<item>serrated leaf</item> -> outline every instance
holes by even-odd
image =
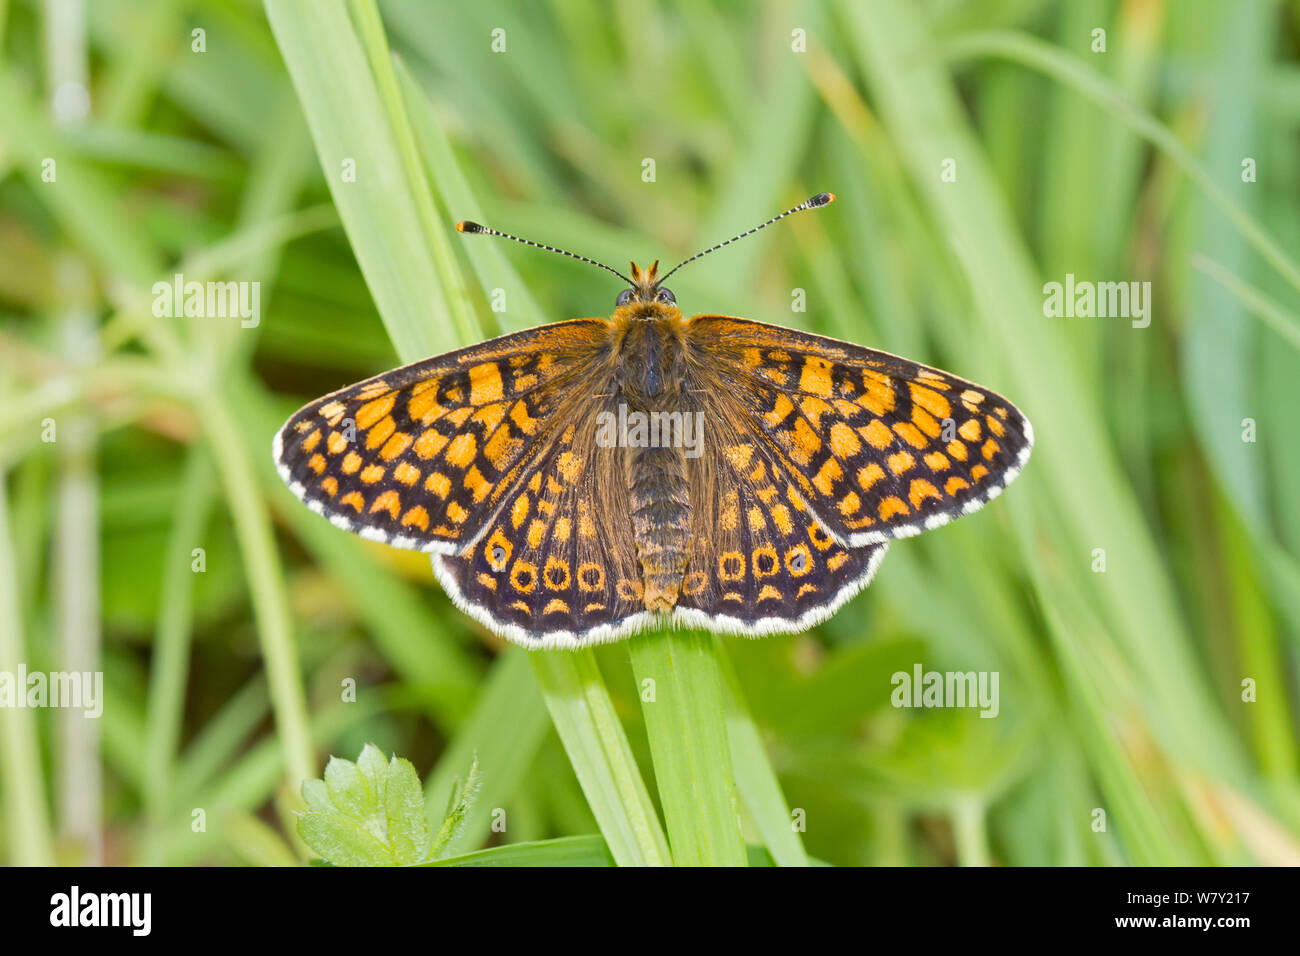
[[[388,778],[388,762],[382,750],[372,743],[366,743],[357,761],[357,766],[370,788],[376,808],[384,806],[385,801],[386,782]]]
[[[366,744],[356,762],[331,756],[322,780],[305,781],[302,790],[308,810],[299,816],[299,834],[308,845],[333,865],[409,865],[429,860],[432,842],[423,790],[417,771],[410,762],[395,755],[390,760],[374,744]],[[470,783],[457,797],[458,821],[463,821],[464,806],[472,799],[477,767],[471,768]]]
[[[378,809],[373,792],[355,763],[351,761],[331,756],[325,770],[324,781],[328,789],[330,801],[336,810],[349,816],[360,818],[369,817]]]
[[[415,768],[409,761],[394,756],[383,772],[386,782],[385,807],[388,835],[393,854],[399,865],[425,861],[428,856],[431,842],[421,785]]]
[[[339,813],[308,812],[299,816],[298,831],[304,842],[331,864],[337,866],[394,866],[397,862],[390,850],[354,820]]]
[[[309,779],[302,782],[302,795],[305,803],[310,811],[331,812],[335,809],[330,801],[328,789],[324,781],[319,779]]]

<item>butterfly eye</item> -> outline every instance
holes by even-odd
[[[675,304],[675,297],[671,290],[664,288],[660,288],[657,294],[657,298],[659,301],[666,302],[671,304]]]
[[[627,304],[630,302],[634,294],[632,289],[626,289],[619,293],[616,302],[616,306],[621,307]]]

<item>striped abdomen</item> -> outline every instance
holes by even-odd
[[[673,447],[644,447],[629,449],[627,472],[634,534],[638,558],[642,571],[645,607],[649,610],[669,611],[676,604],[687,565],[691,510],[682,449]]]

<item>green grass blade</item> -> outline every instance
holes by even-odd
[[[410,360],[444,351],[457,339],[454,310],[430,260],[424,227],[411,201],[419,190],[410,180],[389,121],[389,112],[379,91],[364,50],[341,0],[266,0],[267,13],[308,122],[326,180],[360,266],[389,334],[401,354]]]
[[[177,763],[177,785],[171,791],[172,805],[170,809],[174,813],[187,806],[193,806],[198,794],[228,765],[235,762],[235,757],[248,743],[270,712],[270,701],[264,674],[258,674],[238,689],[188,744]]]
[[[534,652],[529,655],[537,681],[541,686],[554,724],[606,842],[618,865],[669,865],[671,858],[659,821],[591,649],[568,652]]]
[[[1236,635],[1242,676],[1253,680],[1256,694],[1253,704],[1245,709],[1250,734],[1261,770],[1265,775],[1281,781],[1295,781],[1297,774],[1296,738],[1291,726],[1285,684],[1286,662],[1275,621],[1265,597],[1267,589],[1261,556],[1256,554],[1246,527],[1230,512],[1226,502],[1221,499],[1223,538],[1222,545],[1229,574],[1225,586],[1229,591],[1235,620],[1231,631]]]
[[[206,448],[200,445],[190,450],[182,478],[166,553],[162,598],[154,642],[149,692],[147,737],[145,761],[147,766],[145,798],[146,811],[154,825],[167,807],[176,754],[181,736],[193,619],[193,604],[196,575],[192,570],[192,550],[204,544],[203,534],[211,513],[215,489],[213,464]]]
[[[305,696],[279,554],[274,543],[267,506],[256,481],[255,470],[224,396],[212,395],[198,402],[207,436],[212,445],[243,556],[280,738],[285,750],[285,765],[295,789],[300,781],[315,776],[314,748],[310,738]]]
[[[688,866],[744,866],[747,861],[738,819],[739,808],[723,704],[723,684],[713,637],[701,631],[673,629],[634,635],[628,645],[639,690],[674,864]]]
[[[5,707],[0,709],[0,779],[3,783],[5,842],[14,863],[31,866],[52,866],[54,861],[50,824],[46,808],[35,718],[27,708]],[[0,670],[15,675],[20,664],[28,659],[23,646],[22,618],[18,602],[18,575],[9,528],[8,475],[0,469]]]
[[[1167,155],[1221,211],[1247,242],[1296,290],[1300,292],[1300,267],[1277,243],[1262,225],[1228,195],[1174,134],[1149,114],[1138,108],[1110,82],[1072,57],[1035,38],[1008,31],[991,31],[963,36],[949,42],[943,49],[944,57],[951,60],[984,56],[999,56],[1048,75],[1097,103]]]
[[[1180,343],[1183,396],[1203,450],[1235,508],[1257,539],[1270,534],[1265,485],[1266,461],[1255,448],[1239,441],[1222,441],[1219,437],[1239,430],[1244,408],[1258,400],[1260,334],[1235,296],[1200,273],[1186,275],[1187,294],[1185,324]],[[1259,191],[1241,182],[1242,143],[1259,143],[1265,131],[1259,113],[1240,104],[1256,102],[1270,70],[1269,58],[1275,37],[1274,12],[1260,3],[1232,10],[1213,4],[1205,8],[1205,23],[1219,38],[1218,49],[1207,67],[1220,77],[1204,101],[1204,128],[1198,149],[1204,169],[1221,171],[1218,180],[1226,185],[1235,182],[1239,208],[1262,233],[1267,232],[1257,214]],[[1216,197],[1203,189],[1187,190],[1178,203],[1187,216],[1182,231],[1191,247],[1234,273],[1255,267],[1255,256],[1238,230],[1234,229]],[[1199,44],[1180,29],[1170,47],[1174,56],[1191,54]]]
[[[1078,650],[1079,641],[1058,614],[1069,607],[1068,601],[1063,605],[1052,601],[1046,604],[1050,628],[1071,686],[1073,716],[1080,728],[1079,738],[1095,769],[1099,785],[1107,799],[1107,813],[1123,836],[1134,863],[1141,866],[1168,866],[1191,861],[1180,860],[1174,844],[1151,802],[1145,798],[1141,781],[1119,743],[1108,719],[1102,692]],[[1073,608],[1083,615],[1079,627],[1096,626],[1083,609]]]
[[[445,285],[437,281],[427,263],[426,237],[400,190],[387,187],[363,202],[331,176],[345,154],[365,148],[368,163],[384,173],[385,184],[403,182],[413,195],[421,190],[409,181],[423,172],[411,166],[409,148],[405,160],[388,124],[373,118],[398,107],[387,80],[379,84],[389,91],[386,98],[377,90],[359,42],[340,3],[307,4],[297,0],[266,0],[273,27],[292,74],[346,230],[386,326],[403,359],[409,361],[465,343],[463,331],[445,318],[453,312]],[[548,706],[606,838],[620,862],[667,863],[668,853],[627,741],[593,659],[581,671],[574,666],[580,655],[548,655],[533,661]],[[405,241],[394,247],[395,229]],[[377,51],[378,43],[372,34],[369,45]]]
[[[715,654],[721,673],[727,738],[729,742],[737,792],[776,864],[782,866],[808,866],[809,861],[801,840],[794,826],[794,820],[762,741],[759,731],[745,703],[740,683],[720,638],[714,637]]]
[[[415,203],[419,221],[458,336],[462,341],[474,338],[480,330],[474,316],[465,281],[455,263],[449,244],[449,229],[444,217],[439,216],[428,180],[424,174],[412,127],[399,85],[375,0],[350,0],[350,5],[357,23],[400,155],[407,186]]]
[[[448,215],[447,227],[454,220],[468,219],[483,222],[486,217],[457,162],[446,134],[438,122],[424,92],[416,82],[405,65],[399,60],[396,67],[406,105],[430,178]],[[528,328],[553,320],[540,309],[528,287],[511,266],[500,243],[471,241],[465,244],[465,250],[480,286],[485,291],[500,288],[505,292],[506,310],[500,317],[505,330]]]
[[[427,867],[496,867],[500,866],[547,867],[610,867],[616,864],[603,839],[599,835],[567,837],[544,841],[520,843],[467,853],[421,864]]]
[[[1252,314],[1256,316],[1300,352],[1300,317],[1254,286],[1244,281],[1223,266],[1203,255],[1195,254],[1190,258],[1192,266],[1218,283]]]
[[[1003,381],[1034,423],[1039,442],[1009,508],[1014,515],[1027,495],[1041,501],[1060,518],[1062,536],[1053,542],[1053,554],[1027,555],[1029,564],[1040,562],[1096,596],[1095,604],[1139,677],[1162,743],[1174,753],[1213,772],[1239,774],[1245,770],[1240,748],[1221,720],[1204,677],[1195,665],[1183,622],[1160,555],[1108,441],[1060,327],[1043,319],[1041,284],[962,112],[951,82],[937,58],[927,55],[930,40],[915,10],[897,0],[879,0],[870,13],[848,2],[841,5],[854,46],[888,127],[913,171],[917,192],[939,228],[947,235],[968,281],[978,323],[1002,369]],[[1104,541],[1110,554],[1124,554],[1124,573],[1081,574],[1090,551]],[[945,157],[957,158],[959,184],[943,183],[937,173]],[[1127,107],[1115,106],[1120,116],[1131,118]],[[1278,266],[1289,268],[1288,259],[1279,253]],[[1058,554],[1070,556],[1062,568]],[[1092,87],[1103,82],[1088,75]]]

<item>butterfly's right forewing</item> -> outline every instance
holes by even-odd
[[[459,551],[480,536],[529,461],[541,454],[575,397],[605,387],[608,323],[599,319],[576,319],[509,335],[388,372],[314,401],[295,413],[275,437],[276,466],[292,491],[313,509],[344,529],[399,547],[442,553]]]

